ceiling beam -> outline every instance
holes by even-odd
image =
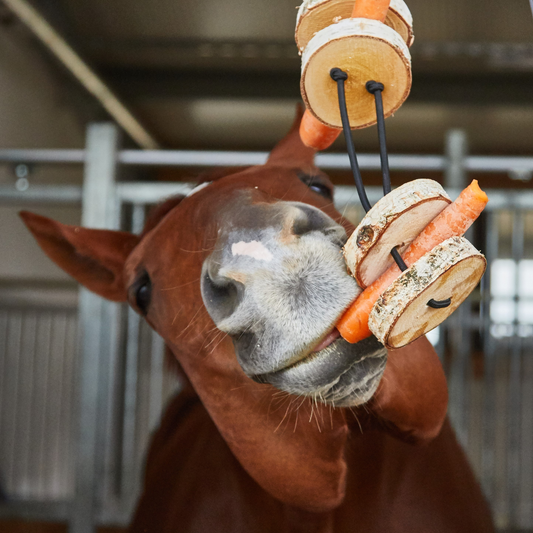
[[[287,71],[241,70],[191,69],[157,69],[131,67],[101,68],[104,76],[119,92],[128,98],[159,97],[170,98],[241,98],[298,99],[300,95],[299,89],[300,75],[299,70]],[[499,72],[469,74],[465,73],[420,72],[415,70],[413,74],[413,85],[408,102],[480,105],[499,105],[506,104],[533,105],[533,73]]]
[[[42,43],[99,102],[120,126],[143,148],[156,149],[159,145],[155,139],[108,86],[87,64],[69,44],[66,40],[62,38],[40,13],[25,0],[4,0],[4,4],[9,7]]]

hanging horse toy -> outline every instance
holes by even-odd
[[[302,55],[301,93],[307,108],[300,126],[300,136],[306,145],[318,150],[328,148],[343,130],[358,194],[366,215],[344,246],[344,255],[348,267],[363,291],[341,318],[337,328],[344,339],[353,344],[373,334],[388,348],[398,348],[406,345],[438,326],[462,303],[478,284],[486,268],[486,259],[463,235],[485,207],[488,199],[475,180],[452,202],[442,187],[431,179],[418,179],[391,190],[385,131],[385,119],[399,109],[409,94],[412,80],[409,47],[413,43],[412,17],[403,0],[356,0],[355,8],[351,0],[305,0],[299,9],[296,28],[296,42]],[[351,129],[361,129],[377,123],[378,128],[384,197],[371,208],[364,188],[351,135]]]

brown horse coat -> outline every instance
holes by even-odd
[[[319,209],[349,233],[355,228],[334,209],[330,198],[316,193],[301,175],[319,178],[322,187],[331,188],[330,182],[313,164],[314,152],[302,146],[295,128],[274,150],[267,164],[223,177],[189,197],[170,200],[157,211],[140,237],[125,233],[66,226],[30,213],[22,213],[23,219],[49,257],[89,289],[115,301],[128,300],[163,337],[187,376],[187,387],[171,402],[153,439],[147,459],[144,489],[130,529],[131,533],[276,531],[285,532],[494,532],[486,502],[446,419],[447,391],[443,369],[428,340],[422,339],[400,350],[391,351],[377,390],[367,403],[343,409],[305,395],[296,397],[250,379],[238,362],[231,338],[217,329],[203,304],[200,282],[202,266],[220,244],[220,234],[241,204],[250,212],[265,213],[284,205],[302,213],[302,203]],[[139,295],[139,285],[149,279],[149,305]],[[294,235],[285,235],[294,249]]]

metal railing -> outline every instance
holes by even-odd
[[[489,259],[489,269],[481,288],[439,329],[436,345],[448,375],[450,390],[450,417],[490,500],[499,528],[516,527],[533,529],[533,424],[528,407],[533,404],[533,369],[530,355],[533,341],[533,327],[517,311],[526,305],[517,280],[515,292],[505,297],[514,311],[505,320],[490,313],[502,299],[493,289],[493,266],[506,259],[519,269],[533,252],[533,230],[529,224],[533,213],[533,192],[491,190],[486,214],[480,223],[486,228],[482,242],[476,242]],[[78,427],[65,455],[72,454],[70,489],[54,493],[35,489],[25,492],[16,488],[22,478],[9,473],[8,491],[22,496],[18,500],[0,504],[0,516],[18,516],[68,520],[72,533],[92,533],[97,523],[126,523],[137,497],[144,448],[167,397],[175,390],[176,382],[164,375],[162,359],[163,344],[160,338],[150,332],[136,314],[81,289],[77,313],[80,333],[79,353],[70,347],[68,356],[77,360],[75,382],[76,399],[69,415]],[[120,166],[245,166],[264,163],[267,153],[120,150],[117,128],[109,124],[90,125],[86,150],[0,150],[0,164],[84,164],[84,187],[68,186],[29,187],[26,191],[0,186],[0,204],[50,204],[81,205],[84,226],[140,231],[147,207],[167,197],[191,190],[191,183],[122,182],[117,177]],[[457,195],[468,173],[524,171],[533,173],[533,158],[469,156],[466,152],[466,139],[458,132],[449,133],[445,156],[390,155],[391,171],[443,171],[451,197]],[[362,215],[354,187],[337,187],[335,200],[338,209],[355,220]],[[11,405],[2,399],[0,433],[13,451],[13,435],[25,429],[14,428],[18,410],[10,413]],[[0,312],[0,327],[5,339],[14,339],[21,327],[14,308]],[[349,169],[348,157],[343,154],[318,154],[316,163],[324,169]],[[4,376],[25,364],[0,344]],[[363,154],[359,157],[361,170],[379,170],[379,155]],[[28,456],[24,470],[43,467],[30,450],[16,452]],[[370,202],[375,202],[382,194],[378,188],[368,188]]]

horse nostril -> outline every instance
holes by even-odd
[[[217,278],[209,274],[209,269],[205,268],[201,282],[201,290],[206,308],[210,315],[217,324],[222,320],[232,314],[240,302],[242,298],[244,287],[240,283],[228,278]]]
[[[345,243],[347,239],[344,229],[333,221],[330,217],[318,209],[308,206],[298,206],[298,212],[294,218],[292,228],[293,235],[300,236],[316,231],[323,233],[327,237],[334,243],[342,247]]]
[[[295,236],[300,236],[315,231],[324,231],[331,223],[321,211],[307,208],[302,206],[298,208],[293,221],[292,231]]]

